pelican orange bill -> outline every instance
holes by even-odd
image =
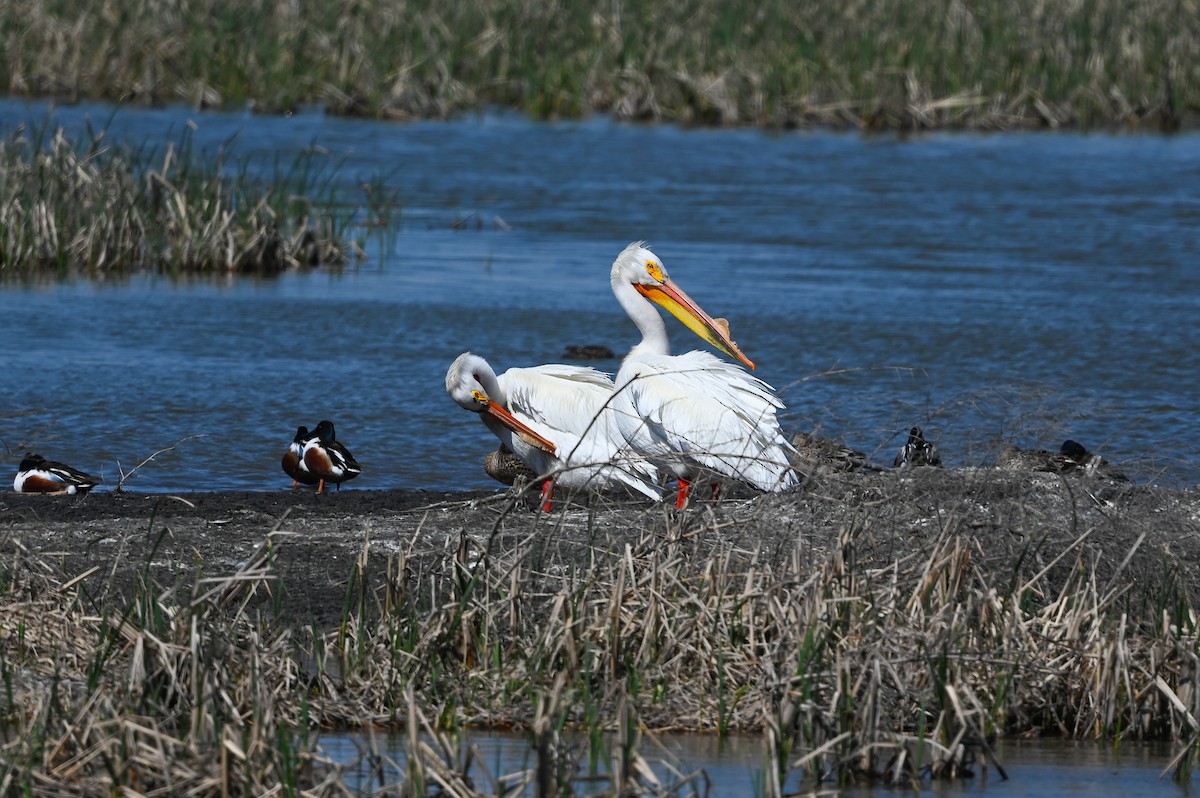
[[[503,425],[517,434],[525,443],[552,454],[556,454],[557,446],[511,414],[508,410],[489,399],[486,403],[485,412],[493,416]]]
[[[728,323],[724,320],[715,320],[707,314],[681,289],[668,279],[657,285],[634,284],[635,289],[645,297],[662,306],[700,337],[729,356],[734,358],[753,370],[756,366],[740,349],[730,336]]]

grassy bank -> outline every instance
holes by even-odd
[[[258,531],[239,543],[253,549],[235,569],[220,565],[238,550],[228,507],[215,524],[196,524],[183,503],[165,500],[148,520],[76,521],[58,527],[15,510],[4,535],[0,572],[0,717],[4,718],[0,791],[36,794],[86,784],[85,794],[191,792],[336,794],[341,774],[315,754],[316,727],[388,727],[410,734],[404,795],[440,787],[461,797],[494,792],[454,741],[469,725],[525,729],[536,754],[532,769],[516,776],[557,794],[596,761],[606,764],[613,792],[655,793],[636,748],[639,738],[657,728],[763,732],[766,796],[800,776],[810,784],[867,779],[902,785],[995,765],[989,741],[1003,734],[1048,734],[1082,738],[1174,740],[1184,774],[1197,744],[1195,561],[1199,555],[1196,494],[998,471],[920,469],[811,483],[806,492],[669,515],[657,509],[598,506],[538,516],[503,500],[450,502],[357,517],[349,505],[315,504],[325,515],[304,521],[302,501],[272,525],[250,512]],[[297,608],[333,572],[341,581],[333,623],[312,620]],[[311,568],[297,581],[287,559],[307,546]],[[568,729],[582,730],[584,742],[567,743]],[[77,553],[73,539],[94,541]]]
[[[98,5],[77,0],[0,6],[0,40],[6,69],[0,73],[0,94],[234,106],[248,102],[274,113],[301,103],[320,102],[337,114],[437,117],[491,103],[517,107],[538,116],[569,116],[608,110],[623,118],[782,126],[824,124],[879,128],[1140,125],[1173,129],[1200,109],[1200,7],[1195,0],[1040,2],[917,0],[901,4],[871,0],[836,3],[766,3],[680,2],[544,3],[527,0],[475,0],[450,5],[422,0],[400,4],[369,0],[334,5],[308,0],[186,0],[181,3],[123,0]]]
[[[141,269],[176,272],[244,271],[270,275],[292,265],[338,264],[345,260],[350,246],[344,239],[348,217],[331,185],[336,165],[321,153],[305,152],[261,175],[224,152],[196,152],[187,133],[156,150],[148,143],[138,150],[108,142],[102,132],[80,142],[67,139],[62,132],[20,130],[0,143],[0,278],[67,272],[118,273]]]

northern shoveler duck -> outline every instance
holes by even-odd
[[[810,433],[797,433],[792,440],[792,444],[796,451],[791,457],[793,468],[811,478],[821,471],[828,471],[836,473],[864,470],[873,471],[883,471],[882,467],[870,462],[866,454],[853,449],[835,440],[818,436]]]
[[[63,463],[48,460],[37,454],[27,453],[19,466],[14,482],[14,490],[19,493],[76,494],[86,494],[100,481],[96,478]]]
[[[898,452],[893,463],[894,467],[915,466],[930,466],[941,467],[940,455],[935,446],[924,439],[923,430],[919,427],[912,427],[907,442]]]
[[[497,449],[486,456],[484,462],[484,469],[489,476],[505,485],[516,486],[519,480],[523,484],[535,480],[538,475],[510,450],[505,444],[501,443]]]
[[[1126,475],[1112,468],[1106,459],[1097,454],[1090,452],[1081,444],[1068,438],[1062,445],[1059,453],[1064,457],[1077,464],[1087,476],[1104,478],[1120,482],[1130,481]]]
[[[310,474],[316,477],[318,482],[318,493],[323,492],[324,484],[328,482],[336,485],[339,491],[342,482],[352,479],[361,473],[361,468],[347,448],[337,440],[333,423],[328,420],[321,420],[303,447],[303,462]]]
[[[313,435],[306,426],[299,426],[293,441],[283,456],[281,465],[285,473],[293,479],[293,489],[299,484],[312,485],[318,484],[319,478],[310,472],[304,462],[304,447]]]
[[[1028,470],[1055,473],[1073,473],[1120,482],[1128,482],[1128,477],[1110,467],[1107,461],[1099,455],[1090,452],[1075,440],[1067,439],[1061,446],[1059,451],[1033,450],[1021,449],[1015,446],[1007,446],[997,458],[997,467],[1015,470]]]

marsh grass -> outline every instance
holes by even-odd
[[[126,0],[102,5],[66,2],[0,6],[0,26],[7,69],[0,73],[0,92],[19,95],[226,106],[248,103],[273,113],[316,102],[336,113],[385,117],[439,117],[491,104],[520,108],[539,118],[609,111],[621,118],[783,126],[820,124],[880,128],[1144,125],[1173,129],[1200,107],[1200,40],[1194,35],[1200,9],[1194,0],[1045,2],[910,2],[902,5],[874,0],[828,3],[621,2],[588,4],[550,4],[516,0],[474,0],[446,5],[424,1],[399,5],[373,0],[332,5],[306,0],[190,0],[180,3]]]
[[[161,150],[148,145],[132,148],[109,142],[103,131],[93,131],[77,142],[45,127],[18,131],[0,143],[0,276],[12,277],[51,272],[124,273],[145,268],[169,273],[234,271],[273,274],[289,267],[343,264],[352,247],[345,239],[351,216],[332,185],[337,164],[321,151],[302,151],[293,162],[255,171],[225,148],[209,155],[194,148],[189,128]]]
[[[679,513],[593,504],[542,514],[521,510],[517,497],[417,509],[416,533],[392,537],[381,564],[378,533],[367,535],[346,575],[342,618],[329,628],[300,624],[288,611],[288,590],[274,567],[282,548],[298,544],[286,514],[235,572],[214,573],[200,560],[190,578],[158,585],[148,566],[131,590],[113,590],[93,572],[67,573],[7,537],[0,562],[1,793],[47,794],[85,784],[85,795],[135,790],[141,794],[342,794],[345,770],[320,754],[318,728],[390,728],[407,734],[406,763],[385,768],[377,753],[364,752],[377,773],[403,773],[362,788],[377,794],[497,794],[496,784],[526,785],[547,796],[599,777],[607,795],[702,793],[703,777],[677,768],[667,783],[648,764],[642,743],[658,729],[764,733],[763,794],[780,796],[792,785],[876,781],[905,787],[987,769],[1005,775],[990,746],[996,735],[1042,733],[1078,738],[1173,740],[1182,745],[1178,772],[1186,774],[1197,747],[1197,634],[1191,584],[1170,552],[1190,527],[1186,513],[1135,526],[1129,509],[1155,499],[1146,489],[1122,487],[1105,497],[1089,483],[1012,476],[983,468],[965,476],[918,468],[911,472],[809,484],[806,493],[762,497]],[[518,774],[489,774],[461,741],[470,726],[525,729],[535,763]],[[451,532],[422,533],[446,512],[477,521]]]

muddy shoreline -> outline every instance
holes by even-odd
[[[114,594],[129,595],[146,577],[157,586],[191,590],[199,580],[233,573],[245,565],[272,532],[274,543],[272,563],[278,582],[286,587],[286,602],[278,608],[301,624],[329,625],[340,618],[351,568],[367,541],[372,564],[379,564],[400,539],[410,534],[430,514],[442,519],[455,514],[447,508],[469,508],[495,494],[491,491],[453,492],[343,490],[319,495],[307,490],[267,492],[205,492],[168,494],[94,493],[84,496],[0,494],[0,535],[17,542],[32,557],[52,565],[64,581],[88,572],[87,583],[98,600]],[[483,520],[479,510],[466,514]]]
[[[425,573],[452,572],[462,546],[496,554],[540,534],[567,560],[616,551],[648,530],[665,540],[691,542],[698,556],[717,540],[769,560],[800,542],[816,567],[835,551],[840,533],[860,526],[871,530],[855,556],[881,564],[923,549],[948,532],[971,537],[986,555],[974,566],[998,573],[1051,560],[1085,534],[1077,555],[1095,563],[1098,575],[1122,570],[1150,593],[1169,566],[1192,602],[1200,601],[1200,490],[1165,489],[992,468],[960,469],[921,468],[873,474],[827,474],[808,479],[801,488],[778,495],[755,495],[745,490],[719,502],[697,502],[683,514],[630,497],[599,497],[589,504],[561,502],[551,514],[539,513],[531,496],[501,491],[344,490],[316,496],[311,490],[169,494],[103,493],[61,497],[0,493],[0,542],[55,570],[63,583],[86,573],[86,589],[98,598],[128,592],[144,580],[180,591],[192,591],[199,580],[235,573],[271,538],[270,566],[283,590],[261,600],[297,623],[325,628],[341,619],[352,574],[367,574],[369,594],[381,592],[397,559]]]

